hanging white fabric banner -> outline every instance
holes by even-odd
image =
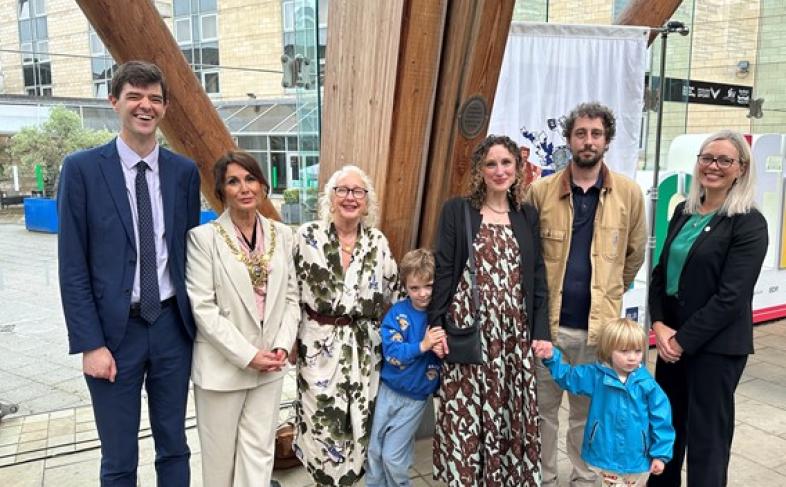
[[[561,122],[571,109],[583,102],[597,101],[611,108],[616,116],[616,134],[604,161],[613,169],[633,177],[637,166],[641,128],[649,28],[637,27],[550,24],[546,23],[514,22],[511,26],[489,125],[489,133],[505,135],[530,148],[530,161],[541,166],[546,174],[564,167],[570,159],[570,152],[562,135]]]

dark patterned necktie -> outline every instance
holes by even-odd
[[[135,183],[138,218],[139,246],[140,272],[140,317],[150,324],[155,322],[161,312],[154,230],[152,215],[151,199],[145,175],[148,166],[145,161],[141,161],[136,165],[137,171]]]

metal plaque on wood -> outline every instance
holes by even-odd
[[[462,135],[466,138],[471,139],[477,137],[486,125],[489,116],[488,109],[488,104],[483,96],[477,95],[466,100],[459,111],[459,129]]]

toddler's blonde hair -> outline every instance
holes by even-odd
[[[611,354],[616,350],[645,350],[645,335],[643,327],[635,321],[625,318],[620,318],[607,323],[601,331],[597,345],[597,354],[599,361],[607,363],[611,363]]]

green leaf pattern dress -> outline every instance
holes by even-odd
[[[296,421],[298,425],[298,435],[294,450],[318,485],[352,485],[362,478],[381,365],[381,344],[379,328],[383,312],[397,296],[397,267],[386,238],[378,229],[361,226],[350,263],[345,274],[341,266],[339,241],[334,226],[323,222],[310,222],[298,228],[295,256],[296,269],[300,285],[301,303],[324,315],[349,315],[355,318],[352,324],[345,326],[324,325],[312,320],[303,310],[298,338]]]

